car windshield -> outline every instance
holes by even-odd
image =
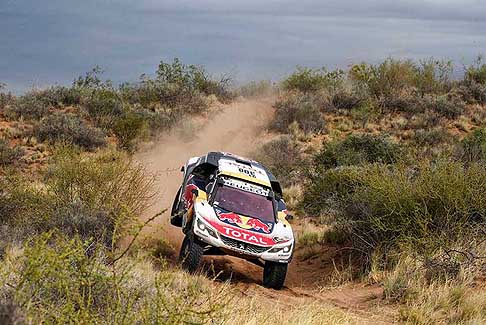
[[[216,192],[214,204],[223,209],[229,211],[246,216],[257,218],[263,221],[275,222],[274,212],[272,200],[271,200],[264,196],[257,194],[245,191],[233,187],[225,186],[221,186]]]

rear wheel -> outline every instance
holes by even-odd
[[[282,288],[284,284],[286,276],[288,265],[287,263],[282,263],[266,261],[264,266],[263,279],[263,285],[268,288],[272,288],[278,290]]]
[[[184,269],[193,274],[198,268],[201,263],[202,258],[203,254],[203,247],[199,241],[195,237],[192,231],[189,231],[186,235],[183,241],[179,256],[179,261]]]

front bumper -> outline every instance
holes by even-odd
[[[250,258],[258,258],[267,261],[285,263],[289,263],[291,259],[294,246],[294,241],[268,246],[263,246],[247,243],[224,235],[220,233],[201,217],[196,217],[193,224],[193,233],[202,241],[210,245],[224,250],[237,256],[244,256]]]

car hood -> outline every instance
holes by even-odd
[[[222,235],[250,243],[255,244],[269,246],[281,243],[293,241],[293,236],[292,229],[288,223],[278,222],[265,222],[259,219],[240,215],[234,213],[217,207],[213,207],[207,202],[200,202],[195,204],[196,213],[208,222]]]

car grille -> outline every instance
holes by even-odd
[[[242,241],[235,240],[221,235],[221,238],[224,244],[237,249],[241,251],[245,251],[250,253],[259,254],[269,249],[268,247],[263,247],[250,244],[242,242]]]

